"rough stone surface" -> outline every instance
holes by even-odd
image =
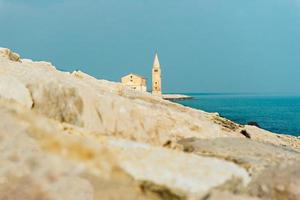
[[[281,147],[250,140],[242,138],[227,138],[207,139],[203,139],[192,138],[188,139],[185,139],[178,142],[182,147],[184,151],[196,153],[196,154],[210,156],[220,158],[231,161],[238,164],[248,170],[248,171],[252,176],[256,176],[264,170],[277,165],[283,162],[288,162],[298,160],[300,159],[300,153],[289,148],[285,148]]]
[[[267,169],[262,175],[253,180],[249,187],[249,193],[260,197],[264,199],[281,200],[300,200],[300,187],[299,189],[300,181],[300,162],[298,161],[296,162],[282,162],[282,164],[278,166]]]
[[[13,100],[29,108],[31,108],[33,103],[32,100],[31,95],[29,91],[23,83],[22,83],[17,79],[12,76],[6,75],[1,75],[0,73],[0,99],[4,99]]]
[[[120,164],[125,171],[139,180],[147,180],[174,189],[174,191],[180,191],[185,194],[189,194],[193,196],[200,196],[206,194],[210,189],[224,184],[231,181],[231,179],[240,179],[239,183],[246,187],[250,180],[248,173],[243,169],[233,163],[214,158],[203,157],[195,155],[174,151],[164,151],[159,147],[153,147],[146,145],[138,145],[134,143],[120,140],[116,141],[113,140],[109,142],[111,147],[117,147],[123,150],[119,152],[118,156]]]
[[[215,114],[208,113],[179,105],[145,93],[141,93],[129,90],[125,88],[120,84],[110,82],[103,80],[98,80],[80,71],[71,73],[58,71],[51,63],[45,62],[36,62],[26,59],[18,59],[21,61],[12,61],[17,59],[12,59],[7,55],[15,54],[9,50],[0,50],[0,74],[7,76],[13,77],[21,83],[29,90],[32,100],[32,109],[39,113],[56,120],[76,125],[101,134],[116,136],[123,138],[163,146],[161,145],[171,146],[179,139],[191,137],[204,138],[231,137],[246,137],[240,133],[242,129],[246,129],[253,139],[286,146],[292,146],[296,149],[300,149],[300,141],[291,140],[287,137],[283,136],[278,137],[274,134],[257,128],[240,126]],[[24,105],[30,105],[24,92]],[[14,89],[12,85],[7,85],[6,90]]]
[[[106,187],[120,187],[115,195],[120,197],[123,190],[130,188],[136,192],[127,195],[148,198],[152,195],[160,197],[159,194],[168,191],[169,196],[183,199],[188,198],[200,197],[208,193],[210,189],[220,186],[234,179],[238,179],[245,188],[251,180],[246,170],[233,163],[213,158],[208,158],[159,147],[153,147],[149,145],[123,140],[83,133],[75,127],[65,127],[57,122],[48,120],[14,104],[0,102],[0,148],[1,152],[0,159],[0,183],[4,189],[0,194],[4,196],[32,195],[29,199],[39,195],[44,198],[63,199],[93,199],[96,193],[108,192],[94,183],[95,182]],[[154,185],[159,192],[152,191]],[[28,183],[25,188],[22,183]],[[15,194],[14,190],[21,191]]]
[[[0,199],[55,199],[62,200],[66,199],[70,200],[107,199],[149,199],[141,190],[137,182],[120,168],[114,161],[113,153],[106,148],[90,140],[75,135],[63,134],[64,129],[61,125],[27,111],[15,104],[0,102],[0,148],[1,152],[0,157]]]
[[[261,198],[254,197],[248,196],[250,195],[238,194],[234,194],[229,192],[219,191],[212,191],[211,193],[206,196],[203,200],[205,199],[206,200],[258,200]]]
[[[11,51],[10,49],[6,48],[0,48],[0,56],[6,59],[7,60],[17,62],[21,61],[20,60],[20,55],[16,53]]]
[[[298,189],[300,138],[272,133],[253,126],[243,126],[221,117],[215,113],[208,113],[179,105],[145,93],[141,93],[126,89],[120,84],[94,78],[80,71],[71,73],[58,71],[51,63],[41,61],[37,62],[27,59],[21,59],[19,55],[7,49],[0,48],[0,199],[51,200],[96,200],[100,199],[109,200],[122,199],[126,200],[137,199],[145,200],[152,199],[192,200],[199,199],[207,200],[222,199],[297,199],[299,195]]]

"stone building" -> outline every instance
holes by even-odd
[[[162,96],[162,91],[161,84],[162,86],[161,75],[161,70],[159,61],[157,53],[156,52],[155,56],[152,69],[152,93],[153,95]]]
[[[134,90],[145,92],[147,91],[146,80],[147,79],[141,76],[136,74],[131,73],[121,78],[121,80],[122,84],[123,84]]]
[[[125,85],[134,90],[146,92],[147,91],[147,87],[146,78],[136,74],[131,73],[121,78],[121,83]],[[162,86],[161,69],[158,57],[158,55],[156,52],[154,59],[152,69],[152,94],[158,96],[162,96]]]

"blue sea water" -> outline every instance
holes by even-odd
[[[177,102],[184,105],[209,112],[217,112],[224,117],[240,124],[246,124],[251,121],[255,121],[263,128],[272,131],[272,132],[300,136],[300,96],[283,96],[275,95],[271,96],[253,95],[231,94],[201,94],[193,93],[188,95],[194,97],[194,99],[178,101]]]

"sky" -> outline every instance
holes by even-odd
[[[163,92],[204,92],[241,93],[292,93],[300,94],[300,0],[165,0],[36,0],[0,0],[0,46],[9,48],[19,53],[23,58],[50,61],[60,70],[69,71],[80,70],[101,79],[119,81],[122,76],[132,72],[148,77],[149,87],[151,80],[151,69],[155,52],[158,51],[163,75]]]

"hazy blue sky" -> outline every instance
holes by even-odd
[[[157,48],[163,72],[163,89],[170,92],[285,92],[300,93],[300,0],[80,0],[0,0],[0,46],[8,47],[18,52],[24,57],[36,60],[49,60],[60,69],[70,71],[78,69],[103,79],[116,80],[127,73],[133,72],[146,76],[151,80],[151,67],[154,54]]]

